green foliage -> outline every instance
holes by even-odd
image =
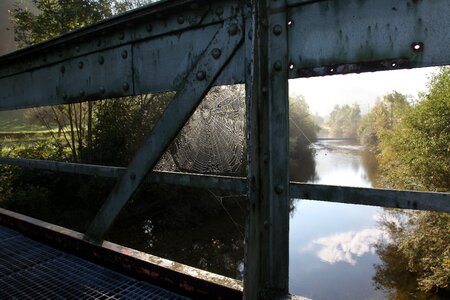
[[[303,96],[298,96],[289,98],[289,139],[290,173],[291,180],[305,182],[315,176],[315,164],[312,149],[308,146],[317,140],[317,132],[321,129],[316,123]]]
[[[355,103],[351,106],[347,105],[339,106],[341,105],[336,105],[333,110],[330,114],[329,121],[330,133],[332,137],[352,138],[356,138],[357,134],[356,134],[361,118],[359,105]]]
[[[381,168],[384,174],[384,183],[390,187],[417,190],[446,191],[450,190],[450,157],[449,152],[450,130],[450,68],[443,68],[431,81],[428,94],[423,96],[419,103],[412,108],[404,112],[398,125],[392,129],[383,131],[379,146],[381,150],[379,157]]]
[[[445,294],[450,293],[450,230],[450,214],[446,213],[401,211],[397,210],[386,211],[382,225],[389,233],[392,240],[388,245],[383,243],[377,246],[377,253],[383,261],[383,265],[377,265],[374,280],[377,287],[391,290],[397,297],[391,298],[402,299],[397,296],[413,292],[420,299],[430,299],[432,293]]]
[[[379,143],[377,147],[380,152],[378,156],[382,175],[382,180],[385,185],[393,188],[450,192],[450,183],[449,179],[450,167],[449,143],[450,139],[450,68],[445,67],[432,77],[429,86],[429,92],[421,97],[420,101],[413,107],[406,109],[400,108],[400,112],[394,120],[397,126],[392,126],[392,122],[387,122],[379,135]],[[387,213],[394,217],[383,222],[384,227],[388,230],[393,240],[393,245],[380,245],[378,250],[385,266],[378,266],[378,272],[375,278],[379,282],[385,282],[382,272],[392,270],[391,253],[395,252],[398,257],[405,261],[404,269],[415,276],[417,288],[425,292],[450,293],[450,214],[446,213],[422,212],[409,212],[391,211]]]
[[[131,159],[135,154],[146,136],[159,118],[168,103],[174,95],[170,93],[160,94],[148,95],[103,101],[96,106],[95,120],[93,130],[93,146],[92,159],[94,163],[101,164],[127,166]]]
[[[366,146],[371,150],[375,152],[379,151],[378,147],[382,136],[385,132],[394,128],[400,123],[403,115],[410,107],[406,96],[394,91],[383,97],[368,114],[362,117],[360,124],[357,130],[357,135],[361,143]]]

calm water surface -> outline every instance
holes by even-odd
[[[377,217],[382,213],[382,209],[368,206],[341,204],[296,199],[294,203],[295,209],[291,215],[290,228],[290,292],[314,299],[384,299],[383,292],[375,291],[372,285],[372,277],[374,273],[373,265],[380,262],[375,252],[373,244],[385,235],[377,226]],[[352,144],[346,141],[320,141],[313,145],[315,152],[315,175],[309,182],[323,184],[363,187],[373,187],[376,176],[376,164],[373,157],[360,146]]]
[[[290,222],[290,293],[316,299],[383,299],[383,294],[372,287],[373,265],[379,262],[372,245],[385,235],[377,226],[377,216],[383,212],[381,208],[294,199],[292,205],[293,209]],[[227,200],[216,195],[209,200],[220,204],[217,214],[194,222],[190,219],[181,226],[158,226],[157,213],[150,217],[145,213],[124,219],[115,226],[110,237],[112,241],[165,258],[227,276],[242,279],[244,250],[243,239],[245,216],[245,198]],[[376,163],[374,158],[363,148],[348,141],[320,141],[312,145],[312,150],[299,154],[300,159],[291,164],[291,175],[294,180],[324,184],[369,187],[373,186],[376,175]],[[168,218],[176,220],[186,215],[186,211],[176,207],[168,214]],[[202,213],[190,213],[190,218]]]

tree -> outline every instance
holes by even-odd
[[[431,78],[428,88],[428,93],[422,95],[419,102],[411,108],[404,111],[398,120],[398,124],[390,130],[384,131],[380,138],[379,148],[381,152],[378,156],[382,173],[382,180],[385,185],[393,188],[450,192],[450,183],[449,179],[450,169],[449,141],[450,137],[450,111],[449,107],[450,91],[450,67],[444,67]],[[393,249],[405,262],[405,271],[415,275],[418,288],[425,292],[438,292],[448,296],[450,292],[450,213],[387,211],[391,217],[386,219],[382,224],[389,232],[393,240],[392,246],[384,244],[378,246],[378,253],[386,254]],[[385,271],[390,269],[389,260],[383,260],[385,266],[379,266],[378,271]],[[377,278],[383,278],[381,272]]]
[[[290,173],[291,179],[295,181],[306,181],[312,179],[315,175],[315,163],[313,155],[313,151],[309,146],[317,140],[317,132],[321,129],[315,122],[309,110],[309,108],[303,96],[296,96],[289,99],[289,139]]]
[[[331,132],[332,137],[352,138],[356,138],[357,134],[356,134],[361,118],[360,113],[360,109],[359,105],[355,103],[351,106],[347,105],[339,106],[341,105],[336,105],[333,110],[330,114],[329,121],[329,125]]]
[[[379,152],[378,146],[382,135],[386,132],[396,127],[401,121],[403,114],[411,107],[406,96],[400,93],[393,91],[393,92],[386,94],[375,106],[369,113],[362,117],[360,124],[357,130],[357,135],[361,143],[366,146],[371,150],[375,152]]]
[[[28,9],[18,5],[9,12],[14,25],[15,39],[19,48],[28,46],[45,41],[51,38],[110,17],[115,14],[150,2],[143,0],[116,0],[112,1],[106,0],[32,0],[39,13],[34,14]],[[73,161],[92,161],[92,124],[94,112],[94,106],[92,102],[86,103],[70,104],[53,107],[38,108],[32,109],[27,115],[30,122],[37,121],[49,129],[56,125],[58,129],[58,136],[53,135],[55,145],[63,147],[59,137],[62,133],[64,140],[71,150]],[[83,153],[85,157],[79,157]]]

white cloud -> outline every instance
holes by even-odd
[[[332,264],[339,262],[346,262],[352,265],[356,265],[356,257],[359,257],[367,253],[375,253],[375,249],[374,244],[383,239],[388,239],[387,234],[382,230],[374,228],[370,228],[357,231],[350,231],[336,234],[319,238],[312,241],[304,247],[299,250],[302,252],[316,252],[317,256],[323,261]]]

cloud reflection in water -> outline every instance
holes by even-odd
[[[388,238],[387,234],[382,230],[375,228],[370,228],[357,231],[350,231],[331,235],[319,238],[309,242],[306,246],[301,248],[299,252],[315,252],[322,261],[332,264],[339,262],[345,262],[354,265],[357,263],[356,258],[368,253],[375,253],[375,249],[374,244],[382,240],[387,240]]]

